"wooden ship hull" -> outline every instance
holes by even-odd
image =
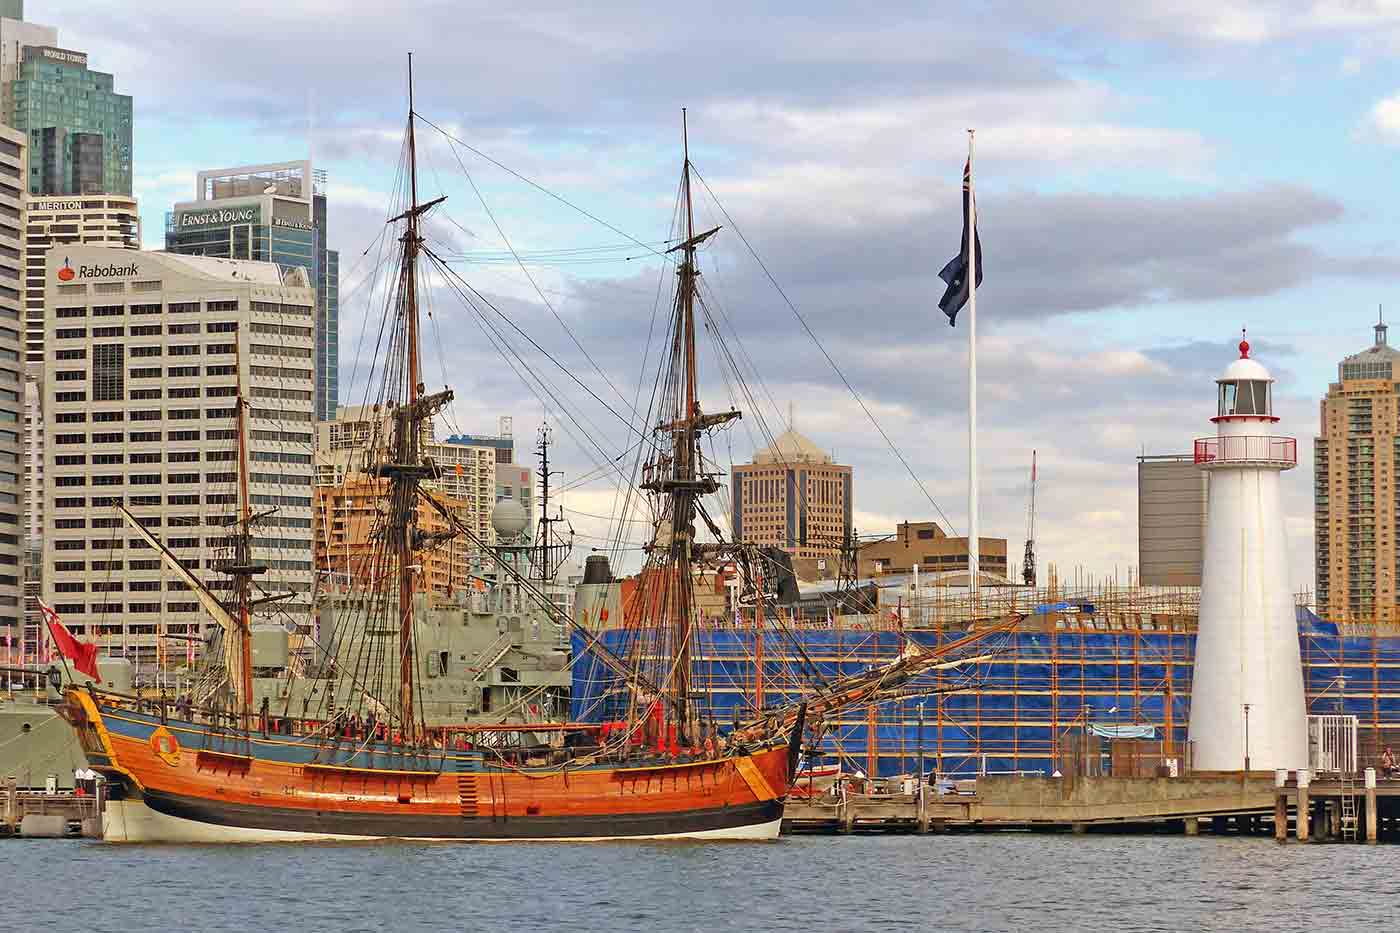
[[[569,764],[508,764],[483,751],[438,751],[430,755],[403,753],[386,744],[348,738],[337,745],[321,737],[250,733],[164,717],[151,703],[143,710],[86,689],[69,689],[65,709],[95,770],[105,774],[114,790],[104,816],[104,839],[111,842],[238,842],[403,839],[462,841],[658,839],[772,839],[778,836],[793,762],[786,739],[727,756],[683,760],[631,758],[606,762],[579,759]]]

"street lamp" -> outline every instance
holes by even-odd
[[[1242,703],[1244,722],[1244,771],[1247,776],[1250,771],[1249,726],[1249,714],[1251,707],[1250,703]]]
[[[1078,774],[1081,766],[1084,762],[1089,745],[1092,723],[1096,709],[1090,704],[1086,703],[1081,712],[1065,729],[1062,735],[1067,734],[1074,728],[1076,724],[1082,721],[1083,727],[1080,740],[1077,744],[1076,763],[1076,774]],[[1111,714],[1118,712],[1118,705],[1113,705],[1104,712]],[[1101,753],[1097,757],[1101,758]]]

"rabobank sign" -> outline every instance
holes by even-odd
[[[132,277],[140,274],[139,264],[135,262],[80,264],[73,266],[66,256],[63,265],[56,273],[56,278],[61,282],[71,282],[84,279]]]
[[[258,222],[260,218],[260,209],[255,206],[207,210],[187,211],[176,216],[176,226],[180,228],[215,226]]]

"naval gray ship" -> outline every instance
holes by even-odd
[[[571,683],[569,644],[561,613],[549,611],[499,564],[522,569],[530,566],[539,548],[523,538],[524,512],[517,502],[504,499],[493,511],[493,523],[500,543],[481,563],[478,584],[448,597],[419,593],[415,598],[416,639],[424,662],[419,687],[424,721],[427,726],[522,724],[561,721],[567,717]],[[255,626],[252,633],[254,707],[274,720],[286,716],[305,718],[353,707],[372,683],[397,677],[397,631],[380,631],[344,624],[360,611],[364,593],[328,591],[318,599],[316,633],[309,650],[297,648],[298,638],[279,625]],[[89,682],[89,678],[56,664],[43,669],[13,670],[6,690],[0,690],[0,783],[13,777],[21,788],[43,788],[53,775],[59,789],[72,789],[75,769],[88,767],[73,730],[54,711],[66,681]],[[134,682],[131,662],[117,658],[97,659],[103,687],[119,693],[159,693]],[[206,685],[195,680],[174,693],[199,707]],[[540,579],[534,586],[549,593],[556,585]],[[220,650],[217,637],[203,647],[206,652]],[[347,658],[368,659],[367,663],[346,663]]]

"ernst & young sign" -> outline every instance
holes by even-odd
[[[247,207],[186,211],[176,215],[176,227],[181,228],[215,226],[234,224],[255,223],[260,221],[260,209],[254,205]]]

